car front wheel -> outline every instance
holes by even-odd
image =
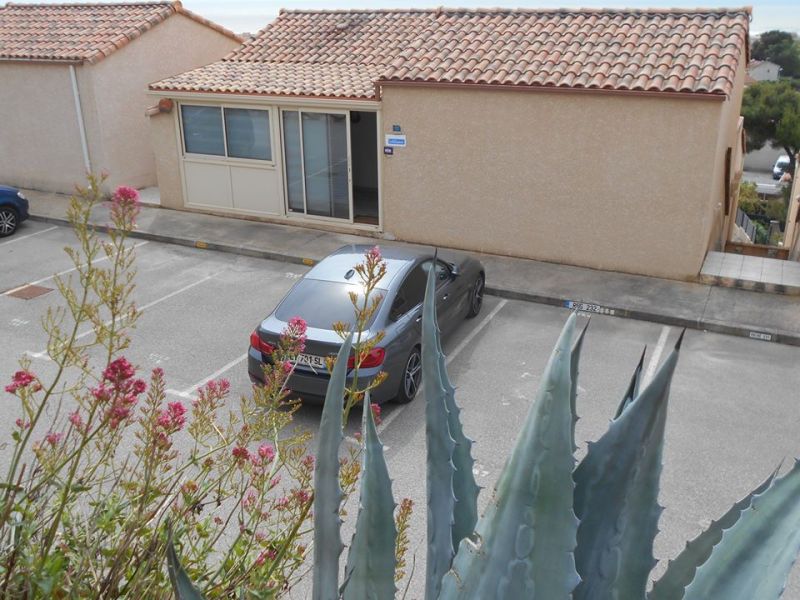
[[[18,216],[15,210],[9,207],[0,208],[0,237],[5,237],[14,233],[17,228],[18,222]]]
[[[406,361],[398,394],[395,400],[397,403],[404,404],[412,401],[417,394],[421,382],[422,374],[421,354],[419,348],[415,347],[411,352]]]

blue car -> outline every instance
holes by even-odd
[[[20,223],[28,218],[29,214],[29,202],[25,197],[18,189],[8,186],[0,185],[0,237],[5,237],[14,233]]]

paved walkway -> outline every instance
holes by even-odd
[[[488,293],[504,297],[613,315],[800,346],[800,297],[653,278],[493,255],[477,255],[486,267]],[[326,232],[312,229],[143,206],[138,222],[137,237],[159,241],[296,263],[313,264],[345,243],[376,243],[375,238]],[[31,206],[32,218],[60,224],[66,223],[65,217],[68,201],[67,196],[26,190]],[[104,225],[108,223],[106,206],[98,206],[92,221]]]
[[[700,274],[700,280],[706,283],[753,290],[787,294],[798,296],[800,292],[800,262],[731,253],[713,252],[708,252],[707,256]]]

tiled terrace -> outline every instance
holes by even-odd
[[[711,251],[707,255],[700,276],[701,281],[710,284],[754,290],[795,295],[800,295],[800,262]]]

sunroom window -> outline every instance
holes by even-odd
[[[272,157],[270,134],[269,111],[265,110],[204,106],[182,105],[181,110],[185,153],[271,161]]]

